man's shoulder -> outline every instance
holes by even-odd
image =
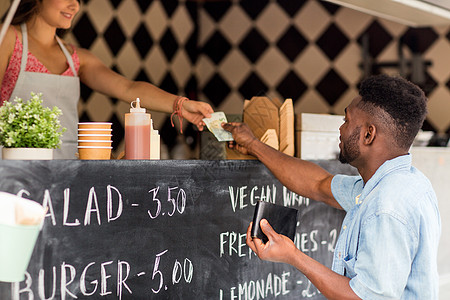
[[[435,215],[438,210],[437,205],[437,200],[436,195],[430,182],[419,170],[413,168],[408,172],[402,171],[389,174],[382,178],[370,194],[370,204],[372,212],[379,214],[383,213],[392,215],[404,220],[405,224],[409,223],[418,225],[423,216],[432,217],[436,217]]]
[[[396,169],[382,177],[377,185],[379,185],[378,192],[382,194],[386,194],[390,196],[394,195],[398,198],[401,197],[405,197],[412,198],[421,197],[426,194],[433,190],[431,183],[428,179],[424,174],[414,167],[409,168],[411,169],[405,170],[405,169],[396,171]]]

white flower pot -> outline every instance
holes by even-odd
[[[53,160],[53,149],[45,148],[2,148],[2,159],[7,160]]]

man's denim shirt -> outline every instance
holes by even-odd
[[[365,184],[360,176],[336,175],[332,181],[332,192],[335,198],[347,213],[343,222],[339,238],[335,250],[332,270],[350,278],[350,287],[361,299],[438,299],[438,291],[439,277],[437,271],[437,251],[441,229],[441,225],[436,196],[429,180],[419,171],[411,165],[411,155],[407,154],[385,162]]]

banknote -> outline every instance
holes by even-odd
[[[223,129],[221,125],[223,122],[227,123],[226,115],[222,112],[215,112],[213,113],[212,113],[210,118],[204,118],[203,120],[205,123],[207,127],[214,135],[217,139],[219,141],[233,141],[232,134],[229,132]]]

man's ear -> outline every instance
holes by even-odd
[[[376,129],[375,125],[371,124],[367,126],[364,133],[364,137],[363,140],[365,145],[370,145],[374,142],[376,134]]]

